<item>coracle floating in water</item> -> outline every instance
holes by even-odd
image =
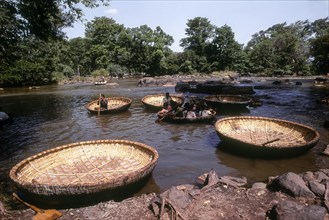
[[[142,102],[145,106],[147,108],[156,111],[158,111],[162,109],[164,102],[163,104],[163,100],[165,96],[165,94],[154,94],[152,95],[148,95],[142,98]],[[170,95],[173,101],[174,101],[179,105],[183,104],[184,100],[184,98],[180,96],[176,95]]]
[[[128,110],[132,103],[132,99],[124,97],[111,97],[106,99],[108,102],[108,109],[102,109],[100,110],[100,114],[107,114],[116,113]],[[97,114],[98,112],[99,105],[98,102],[100,100],[95,100],[89,103],[85,106],[90,113]]]
[[[250,98],[238,95],[212,95],[208,96],[205,96],[203,99],[208,105],[215,108],[217,107],[221,108],[222,107],[234,108],[239,107],[245,107],[249,105],[252,101],[252,99]]]
[[[250,116],[240,116],[238,117],[229,117],[218,120],[215,124],[215,128],[218,135],[222,141],[220,145],[223,149],[247,156],[258,157],[291,157],[303,153],[313,147],[318,142],[320,135],[316,130],[308,126],[284,120],[273,118]]]
[[[172,123],[176,123],[180,124],[187,123],[204,123],[211,122],[215,119],[216,113],[217,112],[213,110],[209,110],[208,113],[209,114],[194,117],[188,118],[190,117],[180,116],[175,116],[175,114],[168,113],[170,114],[158,112],[158,121],[164,121]]]
[[[22,161],[12,168],[10,172],[10,177],[16,184],[18,188],[24,192],[31,193],[34,195],[47,197],[56,196],[70,196],[84,194],[91,194],[111,190],[130,185],[150,175],[156,165],[158,158],[158,153],[154,148],[138,142],[123,140],[99,140],[95,141],[88,141],[70,144],[50,149],[30,157]]]

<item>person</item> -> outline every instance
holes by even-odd
[[[171,111],[172,111],[172,101],[173,101],[168,91],[166,94],[165,92],[165,95],[163,99],[163,103],[162,110],[158,113],[162,114],[167,113]]]
[[[167,93],[166,91],[165,96],[163,99],[163,108],[168,110],[168,107],[170,107],[170,103],[172,99],[168,91]]]
[[[108,100],[106,99],[104,94],[101,94],[100,101],[100,106],[101,110],[107,109],[108,107]]]
[[[208,110],[208,106],[206,102],[204,101],[206,100],[201,100],[198,106],[197,111],[199,115],[199,116],[203,116],[203,113],[206,113],[207,115],[207,111],[204,112],[204,110]]]
[[[190,101],[189,107],[186,114],[186,118],[193,118],[197,117],[197,104],[195,100],[193,99],[191,100]]]

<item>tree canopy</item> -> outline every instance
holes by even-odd
[[[186,37],[180,40],[180,45],[184,48],[182,53],[173,52],[170,48],[174,41],[173,37],[163,31],[160,26],[153,29],[145,25],[129,28],[117,23],[114,19],[105,17],[96,17],[86,24],[85,37],[67,39],[62,28],[71,26],[75,20],[83,19],[83,11],[78,7],[82,4],[88,7],[96,7],[100,4],[109,4],[109,0],[52,0],[48,1],[38,0],[5,0],[0,2],[0,86],[13,86],[36,85],[53,83],[64,78],[69,78],[76,75],[83,76],[89,76],[97,72],[114,76],[121,76],[125,74],[145,74],[150,76],[181,73],[189,74],[197,72],[202,73],[210,73],[216,71],[234,71],[244,74],[252,74],[270,76],[324,74],[328,72],[329,60],[329,22],[328,18],[319,19],[312,22],[308,21],[297,21],[291,24],[283,23],[274,25],[265,30],[261,30],[253,35],[248,43],[244,46],[236,41],[234,32],[230,26],[226,25],[219,27],[211,23],[208,18],[198,17],[187,20],[185,32]]]

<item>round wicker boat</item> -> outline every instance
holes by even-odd
[[[106,98],[108,102],[108,109],[101,109],[100,112],[102,114],[107,114],[116,113],[120,112],[125,111],[131,106],[132,100],[132,99],[124,97],[109,97],[111,98]],[[94,114],[98,114],[98,107],[99,109],[98,101],[100,100],[94,100],[86,105],[85,107],[86,107],[88,111]]]
[[[212,95],[210,96],[205,96],[203,99],[209,106],[214,107],[245,107],[248,105],[252,102],[252,99],[247,97],[236,95]]]
[[[211,122],[215,119],[216,115],[216,111],[214,111],[212,110],[210,115],[201,116],[193,117],[194,118],[179,117],[172,114],[170,114],[166,115],[162,113],[158,113],[158,121],[164,121],[172,123],[177,123],[181,124],[186,123],[204,123]]]
[[[215,124],[216,131],[223,143],[223,148],[241,154],[247,154],[253,156],[273,156],[287,157],[303,153],[311,148],[318,142],[320,135],[316,130],[310,127],[300,124],[284,120],[272,118],[249,116],[241,116],[237,117],[229,117],[218,120]]]
[[[85,194],[96,193],[108,190],[116,189],[120,187],[127,186],[142,179],[150,174],[156,165],[158,158],[158,153],[154,148],[141,143],[124,140],[99,140],[95,141],[89,141],[69,144],[45,151],[28,158],[22,161],[12,168],[10,172],[10,178],[17,184],[18,188],[36,195],[47,196],[63,196]]]
[[[142,98],[142,102],[147,108],[152,110],[157,111],[161,110],[163,106],[163,99],[165,96],[165,94],[156,94],[152,95],[148,95]],[[179,105],[183,104],[184,100],[184,98],[180,96],[176,95],[170,95],[173,101],[174,101]]]

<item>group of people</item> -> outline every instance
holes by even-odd
[[[181,105],[174,101],[168,92],[164,96],[163,101],[163,107],[161,111],[158,113],[163,114],[171,114],[177,117],[192,118],[210,115],[212,114],[211,110],[208,106],[206,102],[203,100],[197,100],[193,98],[191,98],[187,95],[185,96],[184,101]]]

